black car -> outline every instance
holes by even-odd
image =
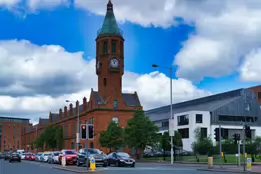
[[[115,165],[119,167],[122,166],[128,166],[135,167],[135,160],[129,156],[129,154],[122,152],[114,152],[108,155],[108,163],[109,167],[111,165]]]
[[[14,161],[21,162],[21,158],[19,154],[17,153],[12,153],[11,155],[10,153],[9,161],[10,163]]]
[[[8,153],[5,153],[5,155],[4,159],[7,160],[10,158],[11,153],[10,152],[6,152]]]
[[[108,163],[107,158],[107,156],[98,149],[94,149],[90,148],[92,149],[88,149],[88,158],[87,162],[89,167],[90,165],[90,160],[92,157],[95,159],[95,163],[98,167],[99,166],[107,167]],[[87,149],[81,149],[79,154],[78,155],[77,164],[76,162],[77,166],[81,166],[85,164],[86,164],[86,159],[87,159],[86,155]]]

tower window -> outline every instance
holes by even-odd
[[[112,43],[112,53],[116,53],[116,42],[114,40]]]
[[[118,101],[116,100],[114,100],[114,109],[118,109]]]
[[[107,84],[107,79],[105,78],[104,77],[103,82],[104,86],[108,85]]]
[[[104,42],[104,53],[108,53],[108,42]]]

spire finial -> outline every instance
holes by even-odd
[[[107,6],[107,12],[113,12],[113,5],[111,1],[112,0],[109,0]]]

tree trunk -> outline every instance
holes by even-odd
[[[165,149],[163,149],[163,160],[165,161],[166,160],[165,155]]]

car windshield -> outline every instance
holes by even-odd
[[[129,154],[125,153],[117,153],[117,156],[124,158],[124,157],[127,158],[125,157],[130,157]]]
[[[74,155],[77,154],[73,151],[65,151],[65,154],[68,155]]]
[[[59,156],[60,153],[54,153],[54,156]]]
[[[89,154],[93,155],[94,154],[102,154],[102,152],[100,150],[96,149],[90,149],[88,150]]]
[[[27,156],[31,156],[31,154],[27,154]]]
[[[49,154],[44,154],[44,156],[49,156]]]

